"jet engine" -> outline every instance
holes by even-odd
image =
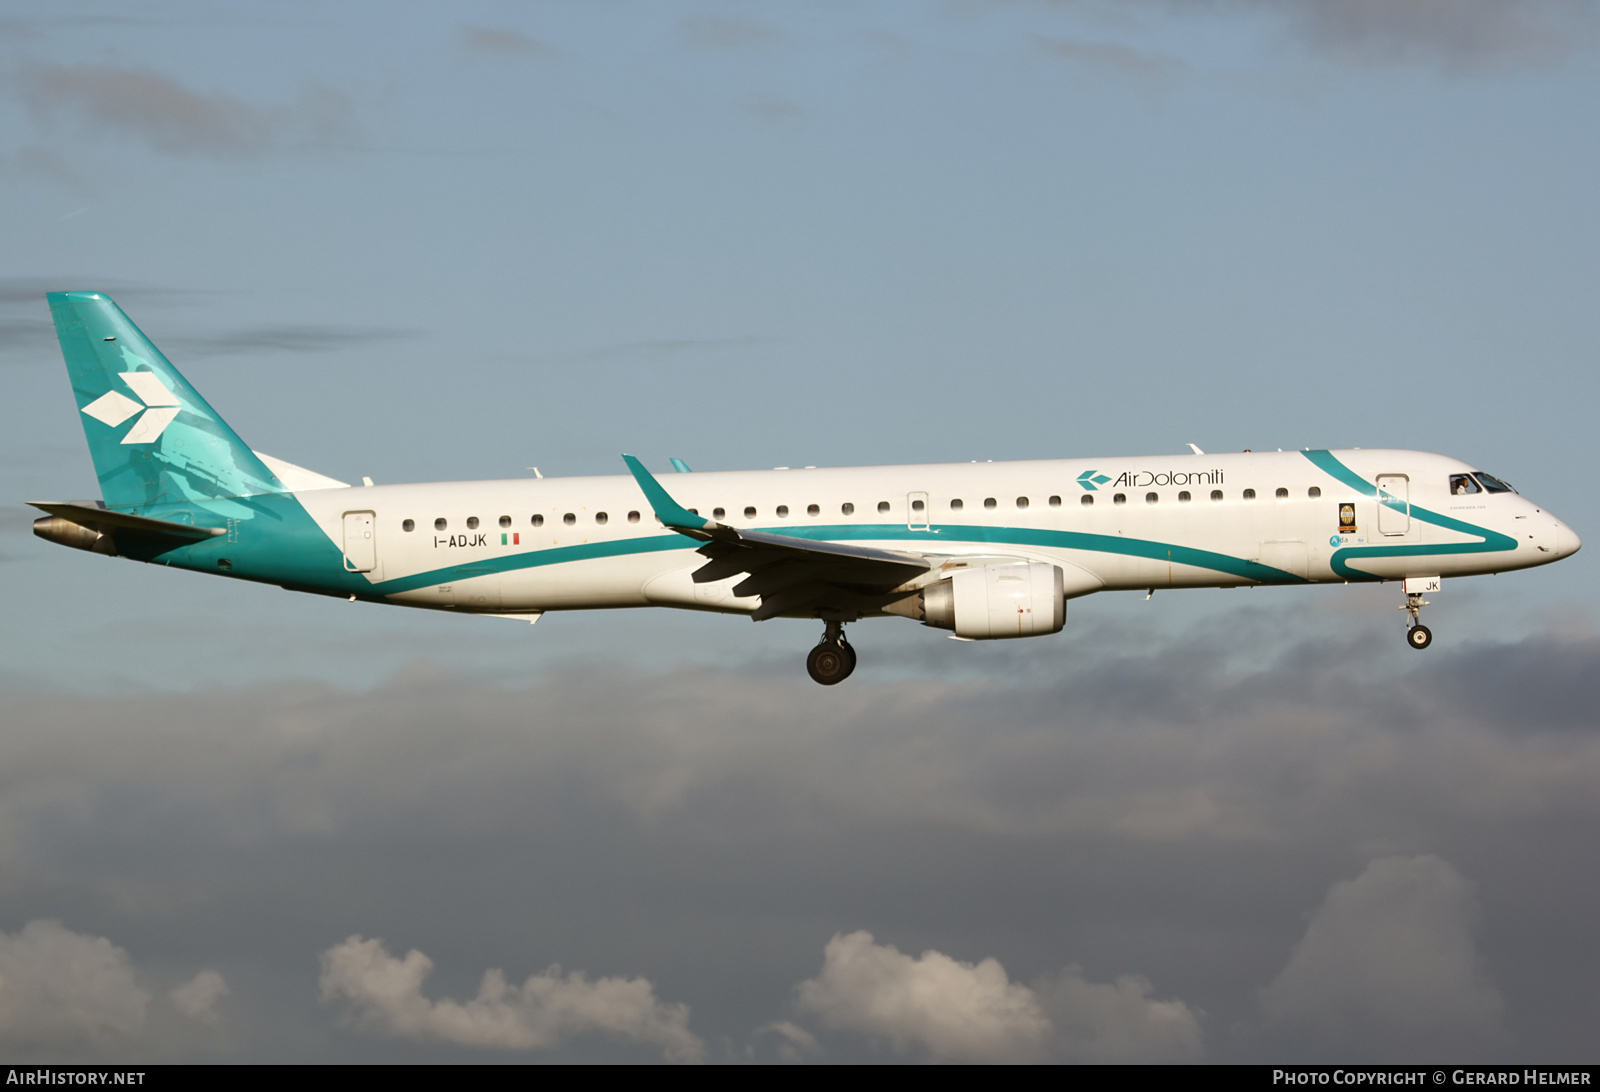
[[[1021,562],[961,570],[948,578],[921,589],[915,598],[920,601],[923,624],[954,631],[957,636],[972,639],[1002,639],[1052,634],[1061,630],[1065,624],[1066,605],[1063,572],[1059,566],[1041,562]]]

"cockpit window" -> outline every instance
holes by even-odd
[[[1469,474],[1450,475],[1450,494],[1455,495],[1462,495],[1477,494],[1481,492],[1478,482]]]
[[[1489,493],[1517,492],[1512,486],[1500,480],[1482,472],[1476,472],[1476,477]]]

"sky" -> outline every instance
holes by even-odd
[[[1507,480],[1594,541],[1600,513],[1583,467],[1598,382],[1600,10],[1581,0],[945,0],[941,2],[282,4],[0,3],[0,582],[0,1052],[37,1061],[576,1062],[1592,1062],[1600,996],[1600,752],[1592,682],[1600,668],[1600,583],[1588,552],[1544,570],[1447,582],[1426,612],[1433,648],[1406,651],[1393,586],[1101,594],[1071,603],[1065,632],[1025,642],[960,643],[894,618],[851,628],[862,666],[843,687],[815,687],[801,667],[816,625],[656,611],[549,614],[536,626],[345,603],[92,556],[33,539],[27,502],[99,495],[43,296],[61,288],[108,291],[253,448],[342,479],[394,482],[621,473],[620,451],[704,470],[1338,447],[1443,451]]]

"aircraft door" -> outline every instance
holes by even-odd
[[[1378,509],[1377,520],[1379,533],[1386,536],[1399,536],[1407,534],[1410,528],[1409,501],[1409,478],[1404,474],[1385,474],[1377,476],[1378,498]]]
[[[907,525],[909,530],[929,530],[929,494],[925,492],[910,492],[907,496]]]
[[[375,514],[369,511],[345,513],[343,517],[344,562],[347,572],[370,572],[376,567]]]

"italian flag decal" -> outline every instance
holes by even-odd
[[[520,545],[520,533],[509,533],[511,534],[501,533],[501,545]]]

